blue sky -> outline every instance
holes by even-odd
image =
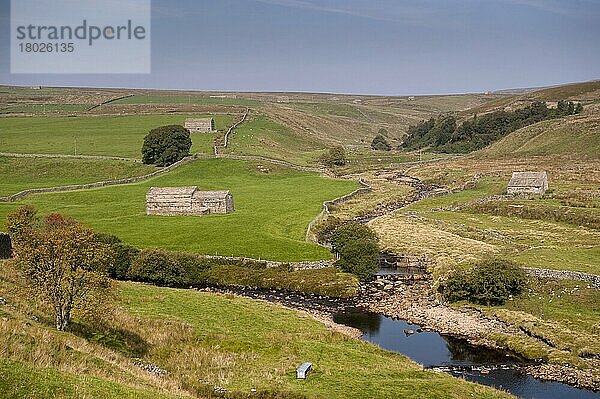
[[[152,73],[136,75],[41,75],[9,74],[9,0],[0,0],[0,84],[18,84],[246,91],[297,91],[395,95],[475,92],[517,87],[528,87],[600,79],[600,0],[465,0],[461,1],[342,0],[152,0]]]

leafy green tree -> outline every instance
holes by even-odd
[[[579,102],[575,105],[574,112],[576,114],[578,114],[582,112],[583,110],[583,106],[581,102]]]
[[[379,134],[377,134],[372,141],[371,146],[372,149],[377,150],[385,151],[389,151],[391,150],[391,146],[383,135]]]
[[[98,313],[102,303],[107,297],[111,288],[110,280],[103,271],[110,260],[110,247],[97,241],[92,230],[83,226],[74,220],[57,214],[50,215],[41,221],[32,207],[17,209],[8,215],[6,224],[15,244],[15,260],[26,279],[31,290],[44,302],[52,307],[54,313],[56,329],[63,331],[67,329],[71,320],[72,311],[76,309],[84,313]]]
[[[145,164],[154,164],[158,166],[168,166],[180,160],[188,155],[192,144],[189,130],[179,125],[169,125],[153,129],[145,136],[142,148],[142,159]]]

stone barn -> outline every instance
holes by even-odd
[[[544,194],[548,188],[548,179],[546,171],[542,172],[513,172],[512,177],[508,185],[507,190],[507,194]]]
[[[148,215],[177,216],[177,215],[192,216],[211,214],[215,213],[219,214],[230,213],[234,211],[233,196],[229,191],[201,191],[196,187],[162,187],[160,188],[152,187],[148,192],[146,196],[146,210]]]
[[[192,132],[211,132],[216,131],[214,118],[186,118],[184,125],[185,128]]]

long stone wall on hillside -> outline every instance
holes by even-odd
[[[204,154],[194,154],[172,164],[159,170],[146,175],[134,177],[115,180],[90,183],[85,184],[62,186],[42,188],[24,190],[10,196],[0,197],[0,202],[13,202],[29,195],[42,193],[59,192],[79,190],[97,188],[109,186],[127,184],[139,182],[164,174],[178,167],[195,159],[211,157]]]
[[[231,126],[229,128],[226,133],[225,132],[224,139],[223,148],[227,148],[228,146],[229,137],[233,130],[235,129],[245,121],[251,109],[247,108],[243,115],[241,119]],[[219,153],[218,148],[220,147],[214,146],[214,154],[216,155]]]
[[[574,280],[587,282],[591,284],[594,288],[600,289],[600,276],[592,274],[582,272],[562,270],[556,270],[537,268],[524,268],[526,272],[530,275],[535,277],[546,278],[561,280]]]
[[[132,158],[112,156],[90,155],[83,155],[61,154],[43,154],[21,153],[12,153],[0,152],[0,156],[18,158],[66,158],[81,159],[104,160],[113,160],[133,162],[142,162],[142,160],[138,158]]]
[[[119,100],[127,98],[132,97],[135,95],[133,94],[129,94],[127,95],[126,95],[110,99],[105,101],[98,104],[93,105],[93,106],[86,109],[86,112],[90,111],[94,109],[113,102]]]
[[[319,214],[310,222],[307,228],[305,238],[306,242],[311,241],[318,243],[320,245],[317,240],[314,239],[314,235],[312,232],[313,226],[325,219],[330,213],[329,207],[346,201],[358,195],[371,191],[372,187],[368,185],[362,178],[357,181],[362,186],[351,193],[345,195],[323,203],[323,208]]]
[[[219,154],[214,157],[217,158],[224,158],[237,160],[256,161],[261,161],[286,167],[300,171],[320,173],[321,174],[325,174],[326,170],[321,168],[302,166],[293,164],[286,161],[280,160],[259,156],[244,155],[228,154]]]

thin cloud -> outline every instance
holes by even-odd
[[[544,0],[502,0],[506,3],[510,3],[515,5],[519,5],[537,9],[545,12],[563,16],[572,17],[579,16],[583,8],[579,2],[571,0],[566,2],[559,2]]]
[[[390,3],[387,7],[376,6],[370,1],[347,1],[344,5],[336,6],[323,5],[313,1],[301,0],[254,0],[261,3],[284,7],[308,10],[345,15],[361,18],[383,21],[398,22],[421,22],[434,16],[434,12],[423,7],[412,7],[394,2]]]

